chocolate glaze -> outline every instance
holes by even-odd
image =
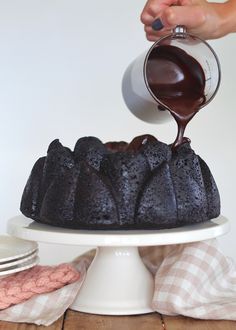
[[[152,50],[148,59],[146,69],[147,81],[152,92],[157,99],[166,106],[176,120],[178,127],[178,133],[173,145],[173,149],[187,140],[184,137],[184,133],[186,126],[188,123],[198,111],[201,106],[205,101],[204,88],[205,90],[205,74],[199,62],[197,61],[183,50],[177,47],[169,45],[159,45]]]
[[[154,143],[158,140],[153,136],[148,134],[144,135],[143,135],[135,137],[129,144],[127,147],[127,151],[139,152],[140,149],[145,145],[149,143]]]
[[[114,141],[112,141],[105,143],[106,148],[110,151],[113,152],[139,152],[139,151],[142,147],[148,143],[153,143],[157,141],[157,140],[154,136],[147,134],[139,136],[136,137],[129,143],[122,141],[118,142]]]

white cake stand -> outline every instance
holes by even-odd
[[[8,221],[8,233],[16,237],[28,240],[32,240],[42,242],[86,246],[97,246],[97,252],[93,261],[88,270],[86,278],[76,299],[70,308],[74,310],[90,313],[110,315],[127,315],[148,313],[153,311],[151,308],[151,302],[154,289],[154,281],[152,276],[143,263],[138,252],[138,246],[155,246],[184,243],[206,240],[212,238],[225,234],[229,229],[229,223],[227,219],[222,216],[202,224],[167,230],[145,230],[123,231],[101,231],[73,230],[61,228],[40,224],[21,215],[13,218]]]

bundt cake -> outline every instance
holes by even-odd
[[[129,144],[125,142],[110,142],[103,144],[97,137],[83,137],[78,140],[73,151],[61,144],[59,140],[55,140],[50,144],[46,157],[39,158],[35,164],[23,192],[20,209],[24,215],[38,222],[54,226],[77,229],[157,229],[170,228],[202,222],[215,218],[220,214],[220,197],[215,181],[206,163],[192,150],[188,141],[174,149],[150,135],[138,136]]]

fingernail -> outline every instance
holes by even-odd
[[[156,31],[158,31],[164,28],[164,26],[160,18],[156,19],[152,24],[152,29]]]

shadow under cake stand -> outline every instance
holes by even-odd
[[[152,275],[147,269],[139,255],[138,246],[159,246],[193,242],[207,240],[225,234],[229,229],[229,222],[225,217],[221,216],[205,223],[165,230],[139,230],[119,231],[75,230],[55,227],[38,223],[21,215],[8,220],[8,233],[13,236],[24,239],[48,243],[73,245],[84,246],[97,246],[97,250],[96,255],[88,270],[86,277],[74,303],[69,307],[73,310],[90,313],[108,315],[128,315],[141,314],[153,312],[151,306],[151,302],[154,290],[154,280]]]

